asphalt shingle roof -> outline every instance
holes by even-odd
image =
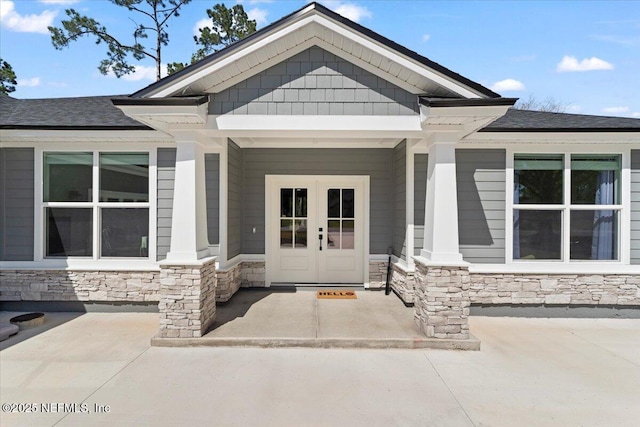
[[[112,104],[111,100],[115,98],[128,98],[124,96],[107,96],[64,98],[30,99],[17,99],[4,95],[0,95],[0,128],[7,129],[85,129],[108,130],[112,129],[121,130],[146,130],[148,127],[128,117]]]
[[[546,112],[512,109],[508,110],[506,114],[483,129],[479,132],[561,132],[582,131],[601,132],[606,131],[621,132],[640,132],[640,119],[617,117],[613,117]]]
[[[115,130],[146,130],[150,128],[128,117],[112,104],[112,99],[132,99],[125,96],[108,96],[65,98],[31,99],[17,99],[4,95],[0,95],[0,129],[60,129]],[[602,132],[606,131],[617,132],[640,132],[640,119],[556,113],[509,109],[505,115],[479,132]]]

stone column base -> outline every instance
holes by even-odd
[[[432,265],[415,258],[415,280],[416,284],[415,303],[415,322],[422,332],[429,338],[466,340],[470,338],[469,331],[468,318],[470,310],[469,288],[470,282],[468,266],[444,266]]]
[[[217,283],[215,265],[215,258],[209,258],[199,264],[191,265],[161,265],[160,282],[160,300],[159,304],[160,322],[159,338],[190,338],[203,336],[214,321],[216,312],[215,293]]]

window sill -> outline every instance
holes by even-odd
[[[101,260],[83,259],[47,259],[39,261],[4,261],[0,262],[0,269],[5,270],[57,270],[82,271],[159,271],[160,269],[156,262],[146,259],[130,259],[130,260],[119,258],[121,259],[105,259]]]
[[[566,263],[562,262],[528,262],[516,262],[509,264],[473,264],[469,266],[470,273],[502,273],[525,274],[640,274],[640,265],[635,265],[623,264],[617,261],[587,262]]]

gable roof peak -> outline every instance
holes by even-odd
[[[337,54],[348,56],[357,65],[368,66],[381,77],[389,77],[392,82],[402,74],[410,91],[416,94],[436,92],[441,96],[460,96],[466,98],[500,98],[499,94],[446,68],[439,64],[343,16],[316,2],[312,2],[273,23],[181,70],[131,95],[135,98],[160,97],[201,94],[218,91],[239,75],[247,77],[260,71],[269,63],[276,60],[281,61],[314,43]]]

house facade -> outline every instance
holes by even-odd
[[[416,322],[428,338],[467,339],[470,305],[640,307],[640,120],[513,110],[514,99],[504,97],[316,4],[310,4],[239,42],[130,96],[24,100],[0,96],[0,300],[5,308],[28,303],[62,307],[90,303],[157,305],[160,312],[160,337],[199,337],[213,324],[216,302],[228,301],[240,287],[354,284],[367,288],[384,287],[389,267],[392,288],[405,303],[414,305]]]

